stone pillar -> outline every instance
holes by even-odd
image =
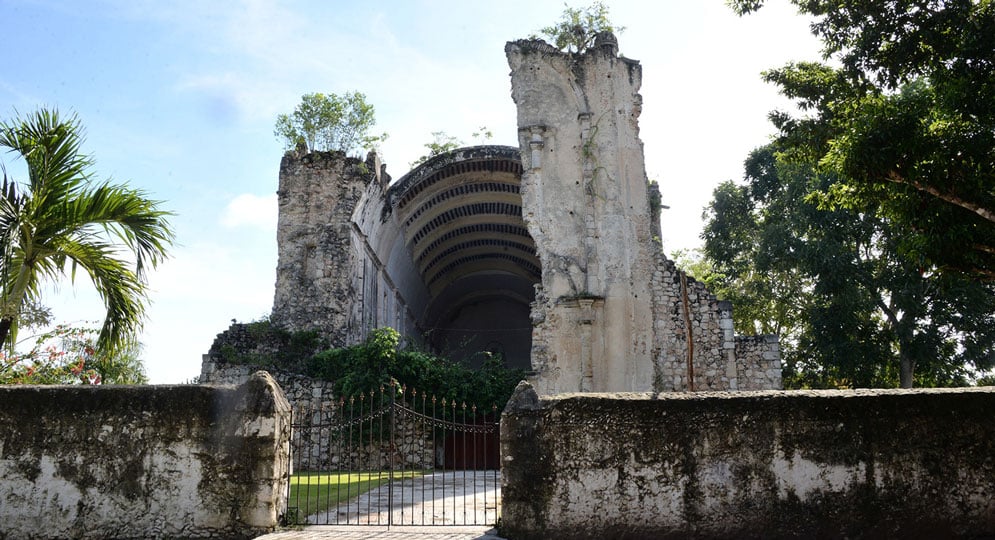
[[[525,40],[508,43],[505,50],[511,67],[512,95],[517,105],[520,146],[525,169],[522,180],[524,219],[537,247],[542,266],[542,291],[533,307],[534,334],[533,367],[537,371],[536,388],[541,393],[580,391],[635,391],[652,389],[653,377],[652,344],[653,318],[650,279],[654,269],[654,232],[641,142],[638,137],[641,73],[638,62],[618,56],[614,35],[602,34],[591,49],[582,54],[566,54],[539,40]]]

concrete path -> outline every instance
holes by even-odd
[[[497,536],[493,528],[487,527],[457,526],[398,526],[394,527],[378,526],[309,526],[302,530],[277,532],[259,537],[255,540],[400,540],[404,539],[423,540],[505,540]]]
[[[308,516],[309,525],[300,530],[279,532],[259,537],[260,540],[323,539],[392,539],[411,538],[425,540],[500,540],[492,529],[499,515],[500,499],[500,473],[493,471],[448,471],[428,474],[420,478],[399,480],[379,487],[325,512]]]

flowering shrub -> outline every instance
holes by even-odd
[[[91,328],[78,328],[60,324],[50,331],[38,336],[32,348],[26,353],[0,351],[0,384],[100,384],[104,381],[99,367],[99,360],[93,345],[99,332]]]

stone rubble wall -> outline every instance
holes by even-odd
[[[286,502],[289,473],[290,406],[272,378],[263,371],[247,377],[242,386],[2,386],[0,394],[0,502],[0,538],[50,539],[61,538],[251,538],[274,529]]]
[[[780,358],[780,346],[778,337],[774,335],[762,336],[735,336],[735,356],[737,364],[737,385],[728,389],[735,390],[766,390],[783,388]]]
[[[720,392],[685,393],[569,394],[539,397],[530,386],[522,384],[501,416],[502,488],[502,535],[520,540],[559,538],[984,538],[995,537],[995,402],[995,388],[904,390]]]
[[[351,244],[350,217],[371,176],[365,169],[365,164],[358,159],[348,158],[340,152],[316,152],[304,154],[288,152],[281,161],[278,195],[279,216],[277,230],[278,256],[277,276],[271,322],[287,330],[316,330],[323,333],[336,346],[345,345],[352,321],[352,303],[358,294],[355,279],[356,254]]]
[[[706,289],[705,285],[686,275],[682,284],[681,271],[661,254],[653,277],[655,336],[657,391],[713,390],[769,390],[782,388],[779,342],[777,336],[736,336],[733,331],[732,304],[726,301],[720,301]],[[690,329],[693,352],[693,385],[689,384],[688,355],[688,329],[686,317],[691,321]],[[687,299],[687,315],[684,304],[685,290]]]
[[[340,398],[334,394],[333,383],[275,369],[271,374],[282,389],[293,411],[295,425],[303,423],[310,427],[295,430],[293,437],[293,471],[348,470],[368,470],[385,468],[391,464],[408,468],[429,469],[434,467],[436,462],[435,440],[430,429],[418,422],[401,420],[396,428],[394,446],[388,440],[380,441],[379,422],[374,420],[373,443],[368,442],[371,434],[368,423],[364,424],[364,435],[360,436],[357,426],[351,434],[347,428],[334,430],[331,426],[342,425],[346,419],[370,412],[366,404],[361,412],[358,402],[350,410],[348,401],[343,408]],[[204,384],[240,384],[251,376],[251,366],[217,363],[205,355],[203,362],[200,382]]]

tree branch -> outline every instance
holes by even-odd
[[[968,210],[995,224],[995,212],[974,203],[970,202],[950,193],[944,193],[934,187],[926,185],[917,181],[904,178],[895,171],[891,171],[886,175],[886,179],[894,183],[903,184],[908,185],[918,190],[929,194],[939,199]]]

